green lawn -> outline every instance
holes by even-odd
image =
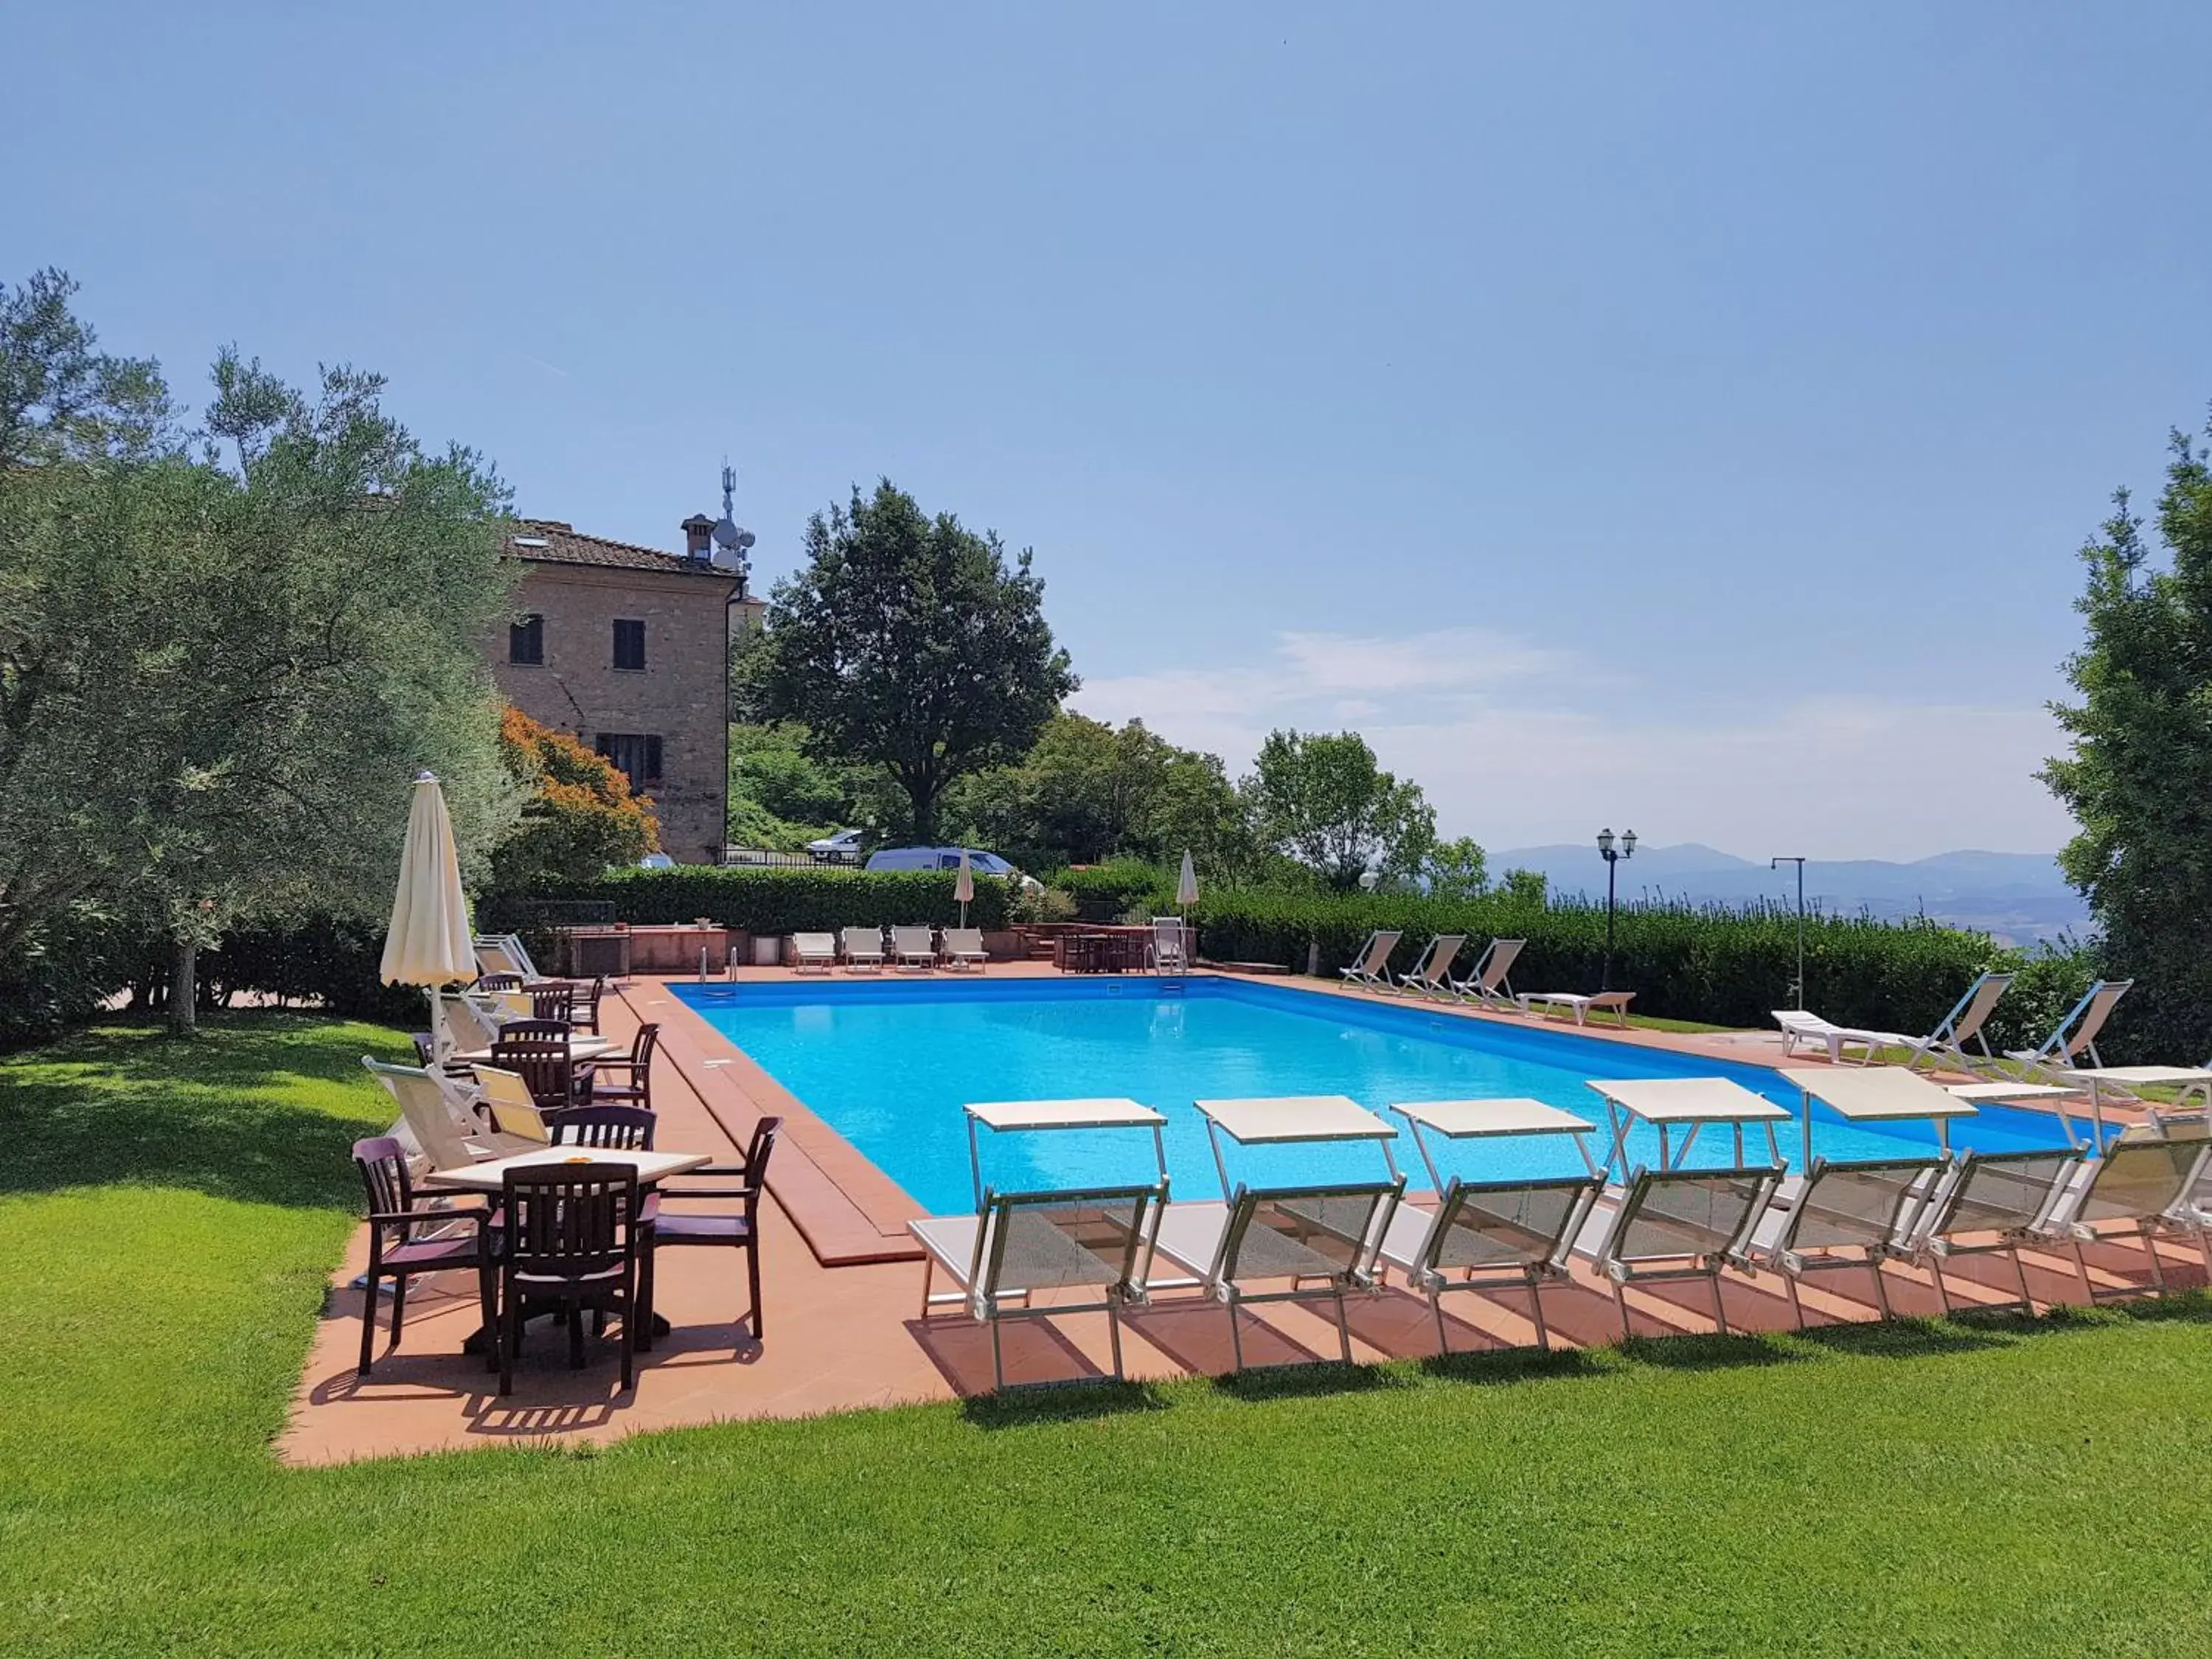
[[[1822,1338],[1659,1343],[1621,1353],[1295,1373],[1235,1389],[1200,1383],[662,1434],[591,1454],[507,1449],[324,1470],[283,1470],[269,1452],[355,1197],[346,1144],[382,1115],[355,1057],[404,1047],[392,1033],[292,1017],[221,1022],[190,1048],[135,1030],[110,1030],[0,1062],[0,1653],[1050,1653],[2193,1654],[2205,1651],[2212,1565],[2203,1494],[2212,1454],[2212,1310],[2202,1297],[2059,1320],[1857,1329]]]

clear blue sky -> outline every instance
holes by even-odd
[[[2212,6],[1052,6],[11,7],[0,275],[63,264],[111,348],[157,355],[195,397],[204,362],[228,340],[296,378],[341,359],[386,373],[395,408],[427,439],[460,438],[495,458],[525,513],[665,547],[733,459],[764,582],[789,568],[806,514],[878,473],[1037,554],[1053,620],[1089,683],[1077,705],[1221,750],[1237,768],[1269,724],[1355,725],[1438,802],[1445,827],[1504,848],[1633,823],[1647,839],[1836,857],[2054,848],[2066,821],[2027,775],[2054,740],[2040,710],[2075,634],[2076,549],[2119,483],[2154,489],[2168,426],[2200,424],[2212,391],[2212,214],[2205,193]]]

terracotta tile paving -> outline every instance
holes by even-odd
[[[381,1328],[374,1375],[356,1379],[361,1295],[349,1283],[366,1260],[366,1231],[356,1233],[330,1292],[277,1450],[297,1464],[517,1442],[590,1439],[736,1419],[793,1416],[983,1393],[993,1382],[989,1334],[955,1312],[919,1317],[923,1269],[902,1229],[919,1208],[884,1175],[653,981],[636,979],[605,1004],[608,1034],[626,1041],[641,1018],[662,1021],[665,1063],[654,1071],[660,1145],[731,1155],[764,1109],[790,1120],[771,1167],[771,1203],[763,1206],[765,1342],[743,1334],[743,1258],[735,1251],[684,1250],[662,1257],[658,1303],[675,1329],[640,1361],[636,1388],[620,1394],[613,1341],[589,1346],[586,1369],[569,1370],[562,1334],[534,1328],[509,1396],[498,1395],[496,1376],[459,1348],[477,1322],[472,1281],[439,1276],[411,1286],[404,1347],[390,1352]],[[1227,1313],[1187,1296],[1133,1312],[1124,1322],[1124,1365],[1138,1379],[1223,1374],[1231,1367]],[[1010,1382],[1103,1376],[1111,1363],[1103,1315],[1009,1322],[1001,1333]],[[1437,1352],[1436,1328],[1426,1301],[1395,1289],[1349,1302],[1355,1359],[1423,1357]],[[1248,1365],[1334,1358],[1338,1343],[1332,1319],[1304,1305],[1275,1304],[1239,1316]],[[1573,1279],[1541,1292],[1554,1343],[1572,1346],[1617,1342],[1621,1328],[1610,1288],[1577,1261]],[[1445,1318],[1455,1352],[1524,1344],[1534,1338],[1524,1295],[1505,1291],[1448,1297]],[[1633,1287],[1626,1296],[1632,1331],[1640,1336],[1711,1333],[1715,1328],[1703,1285]],[[1842,1271],[1819,1275],[1801,1291],[1811,1323],[1869,1321],[1878,1314],[1866,1273]],[[1794,1324],[1780,1279],[1728,1274],[1723,1284],[1730,1326],[1756,1332]],[[1583,1036],[1733,1060],[1779,1060],[1779,1043],[1750,1033],[1718,1038],[1589,1030]],[[2008,1262],[1978,1257],[1946,1272],[1957,1306],[2004,1303],[2014,1293]],[[2070,1257],[2027,1254],[2030,1288],[2040,1304],[2085,1300]],[[2146,1257],[2133,1243],[2092,1248],[2092,1273],[2104,1288],[2147,1283]],[[1886,1273],[1891,1303],[1901,1316],[1939,1311],[1929,1275],[1893,1265]],[[2160,1247],[2170,1284],[2203,1283],[2202,1257],[2171,1243]],[[994,977],[1053,972],[1048,966],[994,964]],[[739,978],[788,978],[783,970],[759,969]],[[1316,995],[1361,994],[1304,982]],[[1513,1018],[1438,1008],[1468,1018]]]

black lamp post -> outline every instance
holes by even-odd
[[[1632,857],[1638,839],[1632,830],[1623,832],[1617,846],[1613,833],[1608,827],[1601,830],[1596,839],[1598,849],[1608,867],[1606,948],[1600,990],[1609,990],[1610,965],[1614,946],[1615,891],[1616,866],[1618,860]]]

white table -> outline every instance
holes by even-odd
[[[2135,1091],[2144,1087],[2168,1087],[2180,1090],[2185,1098],[2192,1092],[2203,1096],[2209,1109],[2212,1107],[2212,1068],[2152,1066],[2130,1066],[2070,1069],[2063,1074],[2086,1081],[2091,1110],[2094,1151],[2101,1157],[2104,1148],[2104,1123],[2102,1112],[2106,1085],[2112,1085],[2121,1099],[2135,1099]]]
[[[1682,1169],[1700,1128],[1709,1123],[1728,1124],[1733,1129],[1735,1164],[1744,1165],[1744,1125],[1755,1122],[1765,1128],[1771,1163],[1782,1165],[1774,1125],[1790,1117],[1788,1110],[1727,1078],[1588,1080],[1586,1085],[1605,1100],[1614,1134],[1606,1168],[1624,1181],[1627,1173],[1626,1143],[1634,1120],[1642,1119],[1659,1130],[1661,1170]],[[1669,1163],[1669,1133],[1676,1127],[1687,1127],[1680,1151]]]
[[[570,1062],[580,1064],[587,1060],[605,1058],[617,1050],[617,1045],[611,1039],[595,1036],[572,1036],[568,1041]],[[489,1048],[477,1048],[455,1052],[447,1057],[448,1063],[476,1066],[494,1064],[494,1051]]]
[[[433,1171],[423,1177],[424,1183],[495,1194],[503,1191],[505,1174],[510,1170],[586,1163],[629,1164],[635,1170],[640,1186],[648,1188],[672,1176],[696,1170],[714,1162],[714,1153],[666,1152],[589,1147],[562,1144],[485,1161],[467,1167]]]
[[[1437,1192],[1441,1195],[1446,1188],[1423,1133],[1425,1128],[1454,1140],[1505,1137],[1521,1137],[1564,1133],[1573,1136],[1573,1143],[1591,1176],[1601,1172],[1589,1153],[1586,1139],[1598,1126],[1570,1112],[1530,1097],[1456,1099],[1393,1103],[1389,1109],[1405,1118]]]
[[[1799,1088],[1804,1097],[1802,1174],[1809,1174],[1813,1161],[1813,1103],[1816,1099],[1850,1123],[1932,1121],[1941,1149],[1949,1151],[1948,1121],[1976,1114],[1974,1103],[1903,1066],[1846,1068],[1826,1067],[1780,1067],[1779,1075]]]

